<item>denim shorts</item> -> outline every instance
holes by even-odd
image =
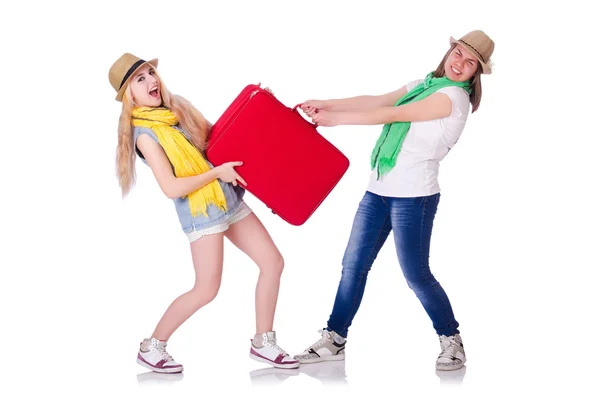
[[[203,229],[197,229],[190,232],[186,234],[188,238],[190,243],[191,243],[207,235],[215,234],[224,232],[228,230],[229,226],[243,219],[252,213],[252,211],[244,201],[242,201],[234,212],[220,223]]]

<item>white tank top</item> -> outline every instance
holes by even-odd
[[[446,155],[458,140],[464,128],[470,109],[470,102],[468,93],[461,88],[454,86],[449,86],[436,91],[447,95],[452,103],[452,110],[449,116],[435,120],[416,122],[412,122],[398,155],[395,167],[377,180],[377,169],[373,170],[367,190],[378,195],[390,197],[417,197],[433,195],[440,192],[438,180],[439,163]],[[408,92],[424,80],[415,80],[407,84]]]

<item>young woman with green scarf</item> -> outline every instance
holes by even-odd
[[[237,183],[246,184],[235,170],[242,162],[231,162],[214,167],[205,159],[203,153],[211,126],[198,110],[187,100],[169,92],[155,70],[159,60],[145,61],[127,52],[113,64],[109,72],[109,81],[117,93],[116,100],[123,103],[118,127],[117,174],[123,195],[127,195],[134,183],[136,154],[151,169],[162,191],[173,201],[183,231],[189,240],[195,273],[195,283],[192,289],[175,299],[167,309],[150,337],[141,342],[137,358],[139,364],[155,372],[176,373],[183,371],[183,366],[175,361],[166,351],[167,340],[192,314],[215,298],[220,286],[223,267],[223,253],[225,237],[246,254],[258,265],[260,271],[255,292],[256,333],[251,340],[250,357],[279,368],[297,368],[299,363],[278,346],[273,328],[274,317],[283,267],[283,258],[262,223],[243,201],[244,191]],[[148,294],[160,291],[160,279],[155,277],[145,278],[143,287]]]
[[[494,43],[483,31],[472,31],[458,40],[450,38],[450,47],[436,70],[426,75],[425,79],[412,81],[398,90],[379,96],[361,96],[343,99],[306,101],[300,108],[319,126],[355,125],[384,125],[371,154],[372,176],[366,192],[358,208],[342,263],[342,273],[332,312],[326,327],[320,331],[321,338],[295,358],[304,363],[344,359],[348,330],[361,302],[370,268],[391,231],[393,235],[400,266],[409,286],[414,292],[431,319],[442,349],[436,361],[437,370],[458,370],[466,363],[464,348],[452,308],[444,289],[431,273],[429,266],[429,252],[433,223],[440,196],[440,188],[437,181],[439,164],[460,137],[469,113],[477,110],[481,100],[481,74],[491,74],[490,58],[494,49]]]

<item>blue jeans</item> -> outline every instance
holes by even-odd
[[[450,336],[458,333],[458,323],[455,319],[448,297],[440,284],[431,273],[429,266],[429,251],[433,222],[441,194],[424,197],[405,198],[385,197],[367,191],[360,204],[354,220],[350,237],[343,259],[342,273],[333,309],[329,320],[327,329],[345,337],[362,300],[368,273],[378,253],[392,230],[397,254],[403,274],[409,286],[415,293],[429,316],[438,335]]]

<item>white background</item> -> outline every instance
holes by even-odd
[[[597,387],[598,341],[598,175],[597,22],[586,2],[388,1],[236,1],[169,1],[104,2],[24,1],[3,3],[0,13],[2,141],[1,264],[0,395],[16,395],[55,391],[63,395],[217,395],[226,391],[257,395],[364,395],[382,387],[397,395],[492,395],[567,392],[587,396]],[[214,122],[245,85],[262,81],[289,107],[310,98],[324,99],[392,91],[434,69],[446,51],[450,34],[457,38],[473,29],[484,29],[496,42],[494,74],[484,77],[481,110],[471,115],[461,139],[441,165],[442,196],[432,240],[431,267],[452,301],[469,356],[466,371],[441,379],[433,370],[439,347],[431,322],[401,275],[391,238],[383,248],[370,275],[364,299],[349,336],[345,365],[307,367],[281,375],[248,358],[249,339],[254,333],[254,285],[258,272],[255,265],[228,243],[221,289],[218,298],[195,315],[172,336],[168,351],[187,368],[178,381],[162,380],[134,363],[139,340],[149,335],[171,300],[192,286],[193,276],[189,245],[179,226],[172,203],[162,195],[148,168],[138,161],[138,183],[129,197],[122,201],[113,169],[119,107],[107,78],[110,66],[124,51],[159,60],[159,72],[170,90],[189,99]],[[341,269],[341,260],[356,207],[368,184],[370,153],[381,126],[322,128],[318,130],[351,159],[351,166],[339,185],[303,227],[288,225],[248,193],[247,200],[273,236],[286,260],[275,326],[281,346],[293,355],[315,342],[331,311]]]

